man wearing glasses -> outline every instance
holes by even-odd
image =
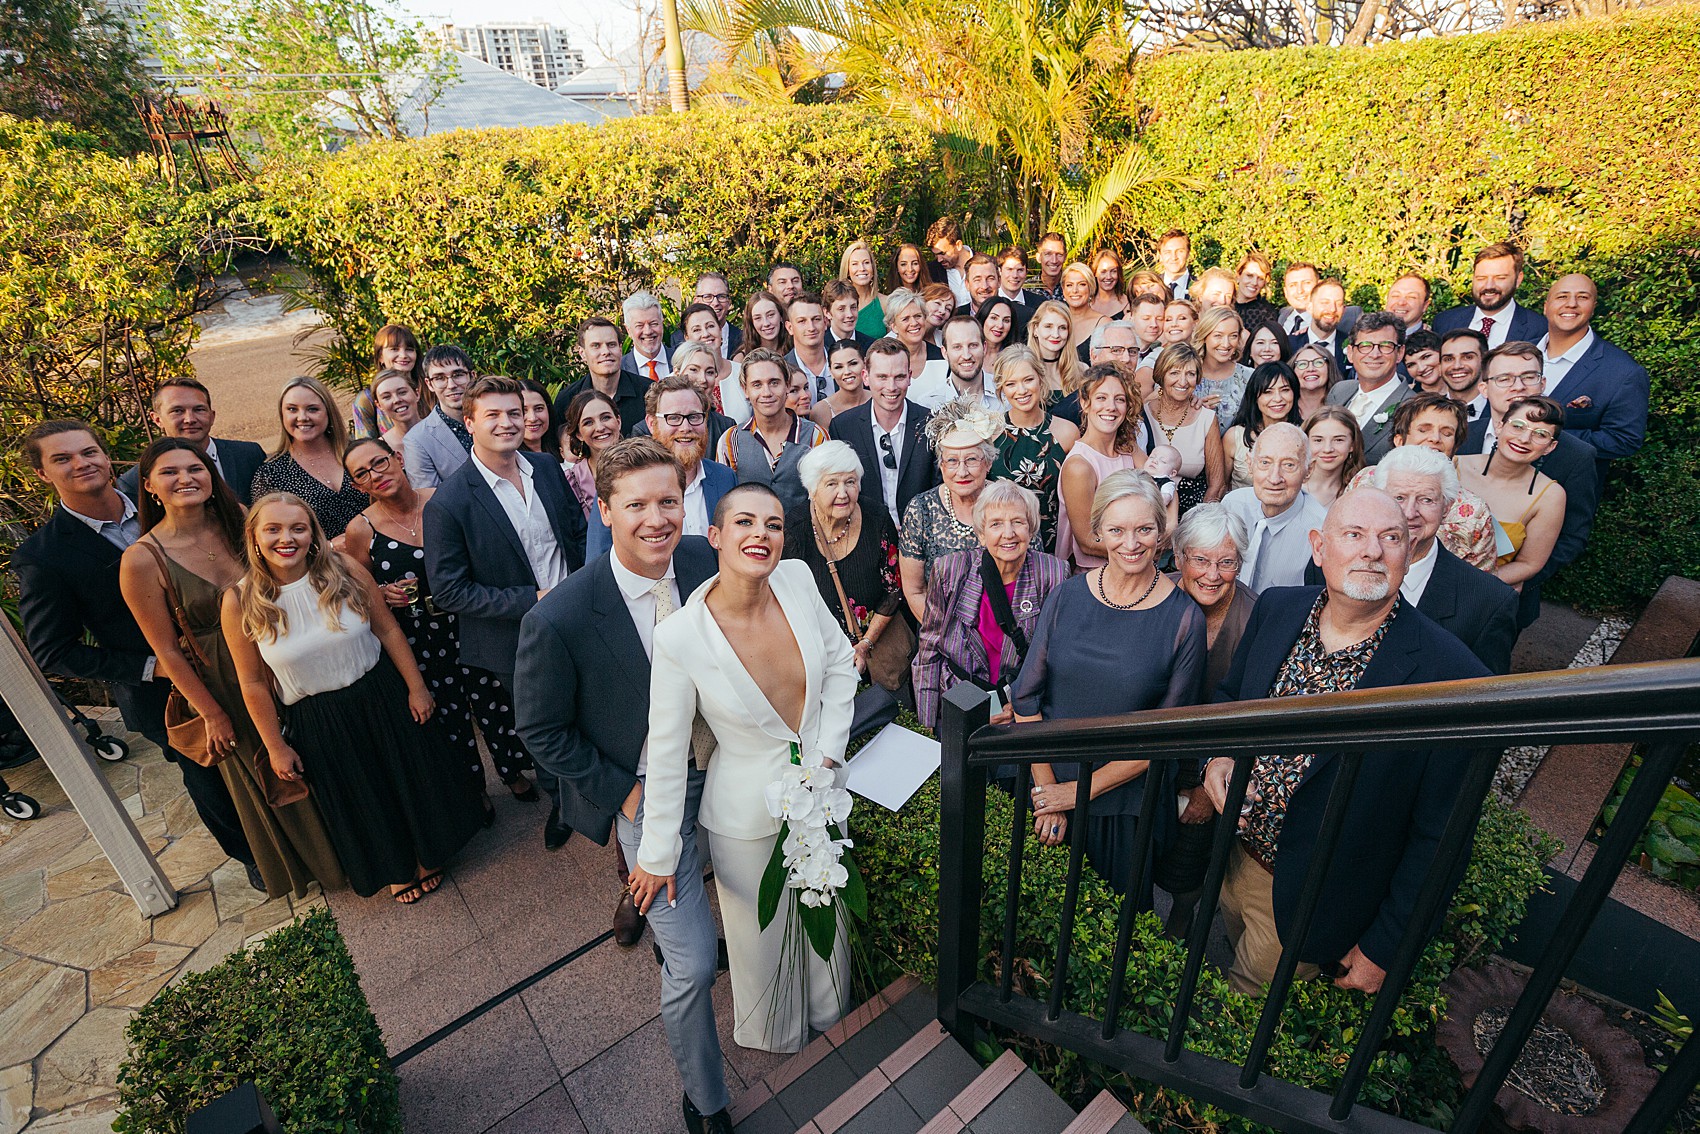
[[[937,466],[923,430],[930,411],[908,398],[911,378],[907,348],[890,336],[876,341],[868,350],[866,362],[870,401],[834,416],[827,431],[830,438],[847,442],[856,452],[864,467],[862,490],[864,506],[883,506],[897,525],[914,496],[939,483]]]
[[[1540,584],[1563,566],[1575,560],[1585,546],[1598,501],[1597,455],[1593,446],[1561,430],[1553,450],[1538,462],[1538,470],[1560,484],[1567,496],[1560,535],[1542,571],[1522,585],[1518,625],[1526,627],[1538,616]],[[1490,411],[1471,422],[1460,454],[1492,452],[1509,406],[1518,398],[1542,395],[1545,389],[1545,359],[1535,342],[1512,340],[1491,351],[1486,359],[1484,385]]]
[[[1356,377],[1339,382],[1326,398],[1327,404],[1345,406],[1358,422],[1362,433],[1366,464],[1374,465],[1393,448],[1393,414],[1399,404],[1412,394],[1411,387],[1398,377],[1397,370],[1404,354],[1404,320],[1390,311],[1367,312],[1356,321],[1346,351]]]
[[[472,439],[463,422],[463,398],[474,377],[471,361],[462,349],[452,344],[441,344],[430,348],[423,361],[426,382],[436,399],[436,408],[408,432],[408,442],[403,448],[404,463],[409,481],[416,488],[435,488],[465,463],[471,451]]]
[[[685,376],[672,375],[652,384],[646,393],[646,423],[650,434],[684,466],[686,482],[683,499],[684,515],[682,535],[706,536],[710,520],[721,497],[738,483],[737,474],[729,467],[705,458],[709,440],[710,409],[706,395]]]
[[[731,310],[731,298],[727,278],[721,273],[714,270],[700,274],[692,294],[691,304],[703,304],[711,308],[723,329],[721,348],[722,357],[731,358],[737,354],[742,341],[742,330],[735,322],[728,324],[728,317]],[[678,328],[669,336],[668,343],[670,351],[680,345],[685,339],[683,328]]]

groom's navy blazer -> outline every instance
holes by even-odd
[[[435,603],[459,616],[460,662],[505,676],[514,670],[521,617],[536,605],[538,584],[516,530],[473,459],[468,459],[442,482],[424,508],[426,573]],[[519,458],[531,461],[534,485],[570,570],[577,571],[584,561],[585,523],[583,511],[571,494],[558,462],[544,454],[520,451]]]
[[[1385,969],[1391,962],[1461,785],[1468,755],[1458,748],[1417,747],[1365,755],[1309,935],[1300,950],[1301,961],[1335,963],[1357,944],[1368,958]],[[1488,670],[1459,640],[1402,599],[1385,636],[1356,688],[1371,689],[1488,676]],[[1298,638],[1321,587],[1268,588],[1259,596],[1229,672],[1215,697],[1218,702],[1266,698]],[[1313,759],[1289,801],[1274,861],[1273,898],[1277,930],[1290,935],[1300,892],[1316,846],[1325,806],[1340,764],[1336,753],[1322,753]]]
[[[516,731],[536,763],[559,780],[562,821],[599,844],[606,845],[614,817],[635,784],[637,763],[647,736],[651,665],[609,564],[610,551],[575,573],[527,612],[521,624],[514,694]],[[672,558],[681,602],[717,571],[716,555],[704,538],[687,536],[682,539]]]

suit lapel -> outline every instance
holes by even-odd
[[[1438,621],[1451,618],[1456,612],[1457,589],[1454,582],[1454,570],[1464,565],[1442,547],[1437,538],[1432,552],[1437,558],[1417,609],[1432,619]]]
[[[530,573],[530,560],[508,515],[474,463],[474,459],[469,457],[464,467],[473,497],[485,510],[512,550]]]
[[[1561,407],[1585,390],[1604,357],[1603,341],[1597,334],[1588,351],[1571,368],[1557,386],[1547,392],[1547,396],[1558,402]]]
[[[594,566],[595,575],[592,582],[592,604],[598,633],[617,662],[626,673],[631,690],[646,715],[649,696],[651,666],[624,598],[620,592],[608,556],[602,556]]]
[[[564,555],[571,543],[570,534],[565,530],[563,517],[570,502],[566,498],[564,478],[551,475],[548,458],[532,462],[532,484],[539,497],[557,542]],[[522,454],[522,459],[531,460],[529,455]]]
[[[1399,611],[1381,644],[1365,669],[1355,689],[1387,688],[1405,685],[1418,668],[1418,635],[1410,614],[1412,608],[1402,597],[1399,601]],[[1301,782],[1309,780],[1322,768],[1330,764],[1336,752],[1324,752],[1311,761]]]
[[[63,541],[65,546],[82,554],[101,567],[109,566],[121,557],[122,551],[70,513],[61,505],[55,509],[54,517],[57,533]]]

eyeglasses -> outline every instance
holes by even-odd
[[[946,472],[966,471],[971,472],[976,471],[986,464],[983,457],[977,455],[962,457],[946,457],[941,462],[941,468]]]
[[[886,469],[897,470],[898,465],[890,433],[881,434],[879,441],[883,455],[882,462]]]
[[[1525,372],[1512,374],[1502,374],[1489,377],[1485,379],[1487,384],[1500,388],[1505,388],[1514,386],[1532,388],[1544,386],[1545,377],[1543,372]]]
[[[428,382],[434,385],[440,382],[459,384],[469,382],[471,378],[471,371],[462,368],[439,373],[429,377]]]
[[[376,458],[368,466],[350,472],[351,479],[356,483],[361,483],[367,481],[375,474],[386,472],[393,466],[394,458],[390,455],[383,455]]]
[[[1236,573],[1241,563],[1237,558],[1230,557],[1219,560],[1212,560],[1207,557],[1199,555],[1186,555],[1185,562],[1195,570],[1201,572],[1207,571],[1213,567],[1223,575]]]
[[[1306,360],[1294,362],[1292,366],[1295,371],[1322,370],[1326,370],[1327,366],[1326,360],[1319,358],[1312,358]]]
[[[706,420],[706,414],[702,412],[694,412],[690,413],[666,413],[659,415],[661,420],[668,426],[675,429],[686,424],[694,427],[703,425]]]
[[[1399,348],[1399,344],[1386,342],[1371,342],[1359,341],[1352,344],[1360,352],[1371,355],[1391,355]]]
[[[1548,427],[1535,425],[1525,420],[1516,419],[1505,422],[1505,432],[1529,436],[1542,443],[1553,440],[1557,435],[1556,431]]]

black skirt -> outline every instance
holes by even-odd
[[[421,726],[410,717],[406,686],[386,654],[350,687],[309,696],[283,709],[286,737],[302,759],[306,777],[353,890],[366,897],[386,886],[413,883],[418,864],[432,870],[446,865],[481,825],[481,808],[457,774],[461,762],[436,718]]]

